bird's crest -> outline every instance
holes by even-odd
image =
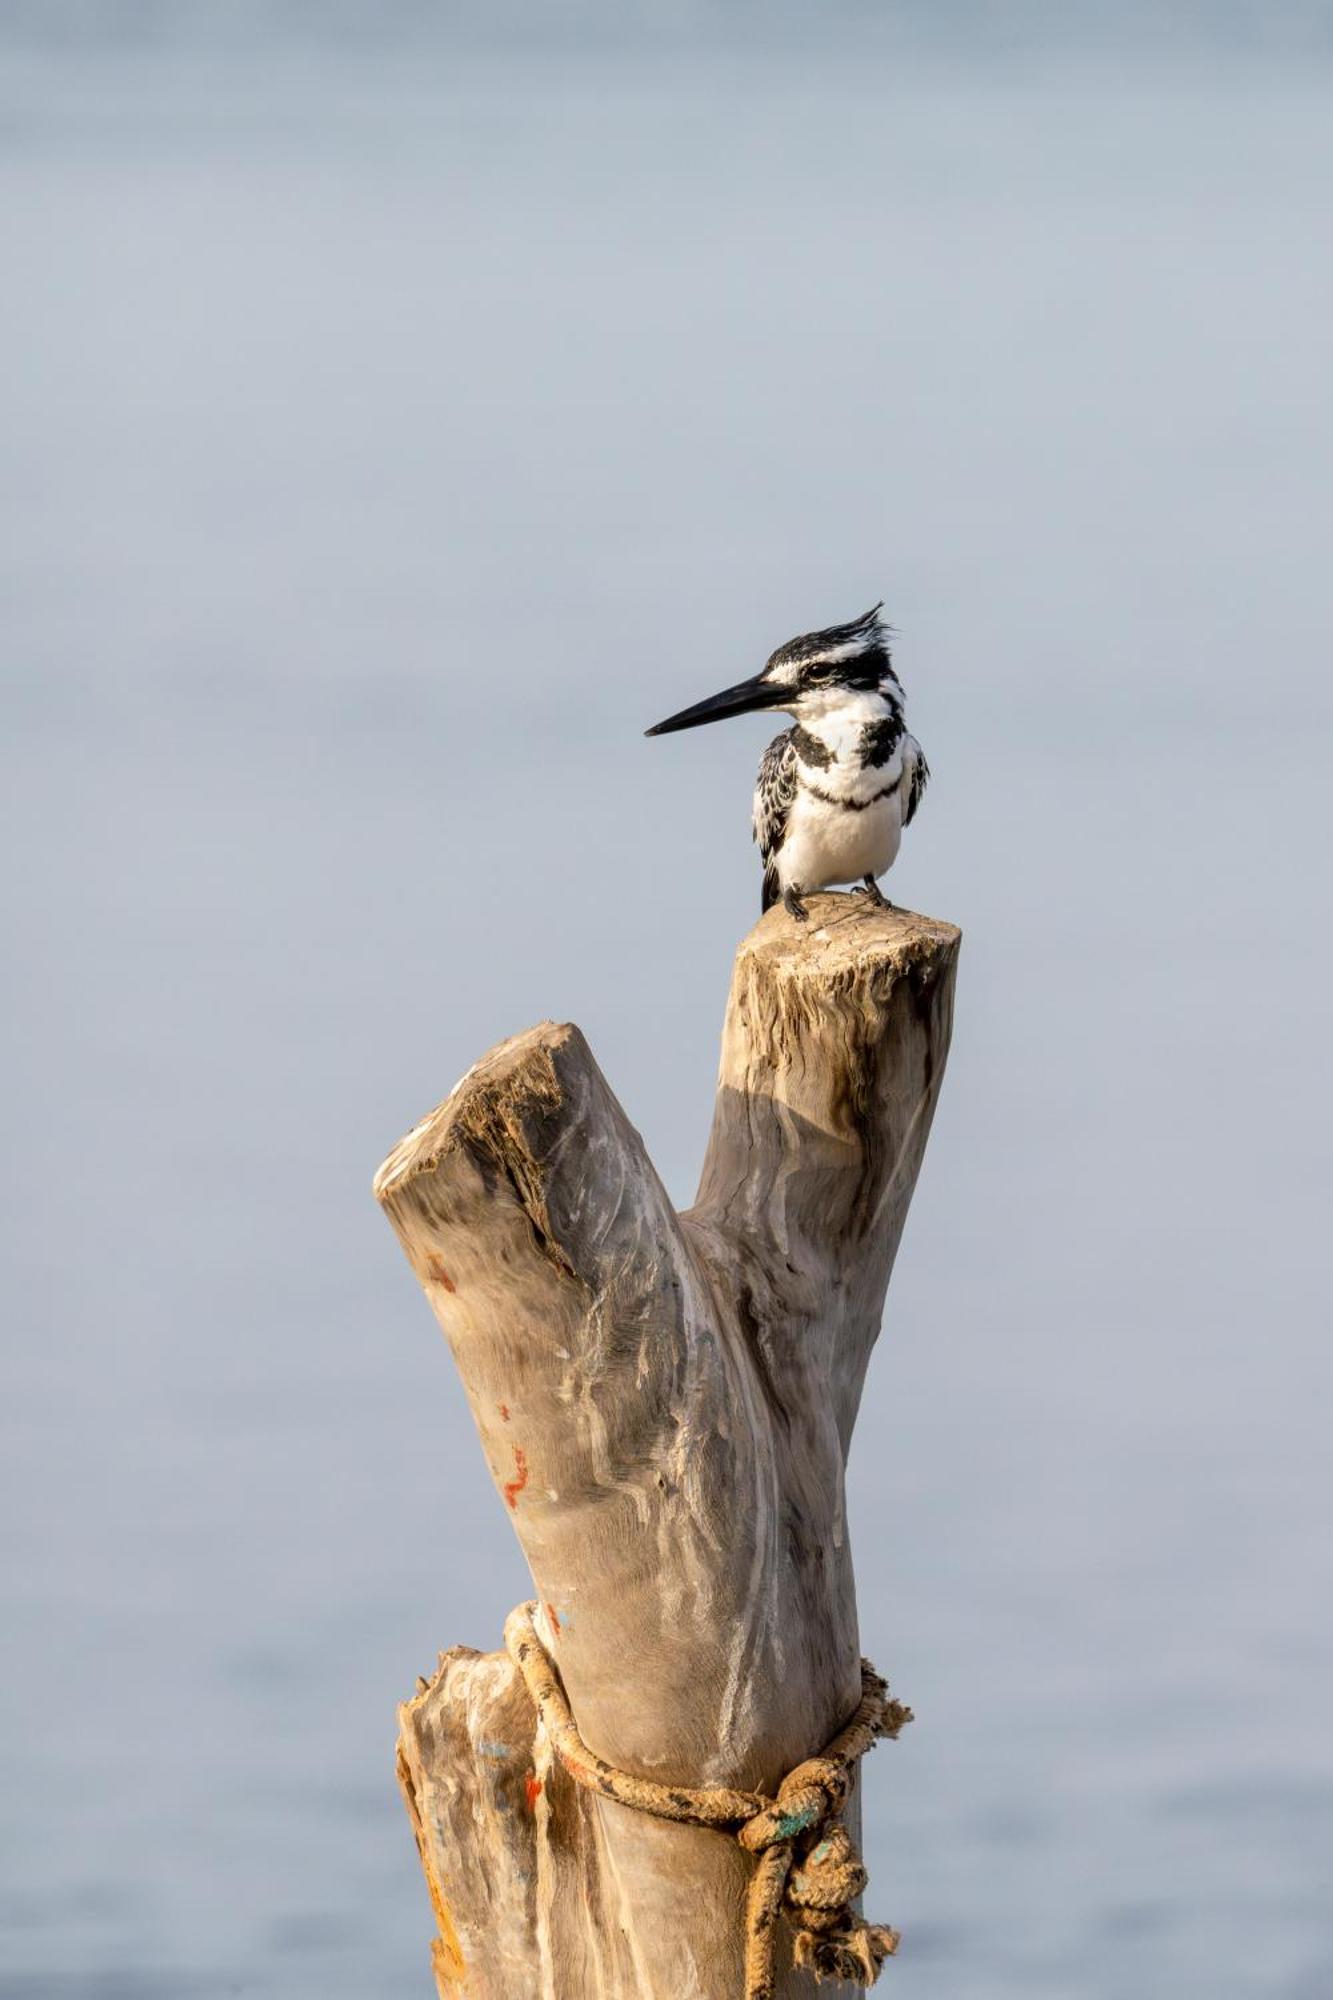
[[[826,669],[839,675],[863,677],[872,685],[882,670],[890,670],[889,628],[881,619],[882,600],[857,619],[793,637],[769,656],[764,672],[765,678],[785,683],[798,681]]]

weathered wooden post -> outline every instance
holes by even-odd
[[[536,1636],[554,1663],[584,1743],[610,1766],[666,1786],[731,1788],[772,1797],[785,1775],[824,1746],[857,1707],[862,1691],[853,1573],[844,1508],[844,1464],[889,1276],[928,1134],[949,1044],[958,931],[946,924],[825,893],[811,898],[807,926],[772,909],[740,946],[727,1010],[713,1126],[695,1208],[679,1216],[577,1028],[543,1023],[492,1050],[389,1156],[374,1185],[451,1344],[490,1467],[534,1575]],[[706,1826],[672,1824],[576,1786],[557,1757],[511,1654],[454,1649],[400,1712],[399,1770],[438,1921],[433,1961],[440,1995],[494,2000],[742,2000],[747,1988],[746,1896],[757,1862],[735,1838]],[[779,1922],[773,1989],[786,2000],[815,1991]]]

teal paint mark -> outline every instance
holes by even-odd
[[[778,1838],[784,1840],[792,1838],[809,1827],[819,1815],[820,1807],[814,1803],[797,1813],[785,1816],[777,1823],[776,1830]]]
[[[504,1743],[496,1740],[481,1739],[477,1744],[477,1748],[480,1754],[490,1759],[507,1759],[512,1753],[510,1747]]]

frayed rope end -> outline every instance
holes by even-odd
[[[834,1980],[871,1986],[876,1982],[885,1960],[896,1952],[900,1939],[899,1933],[887,1926],[863,1924],[833,1937],[801,1930],[795,1940],[794,1961],[799,1969],[812,1971],[817,1981]]]

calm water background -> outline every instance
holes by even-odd
[[[1333,124],[1326,66],[1223,55],[907,57],[850,30],[813,47],[451,53],[444,47],[6,48],[1,103],[5,875],[12,1050],[7,1152],[0,1993],[8,2000],[362,2000],[427,1994],[429,1910],[392,1780],[393,1703],[449,1642],[491,1643],[526,1581],[435,1326],[368,1191],[378,1159],[487,1044],[545,1014],[578,1019],[680,1200],[698,1172],[729,961],[758,897],[745,814],[764,721],[649,745],[645,723],[754,669],[776,642],[885,595],[935,783],[892,890],[966,928],[955,1051],[851,1465],[865,1641],[921,1718],[870,1770],[871,1910],[904,1926],[897,2000],[1326,2000],[1333,1992],[1333,1536],[1330,1532],[1328,813]]]

